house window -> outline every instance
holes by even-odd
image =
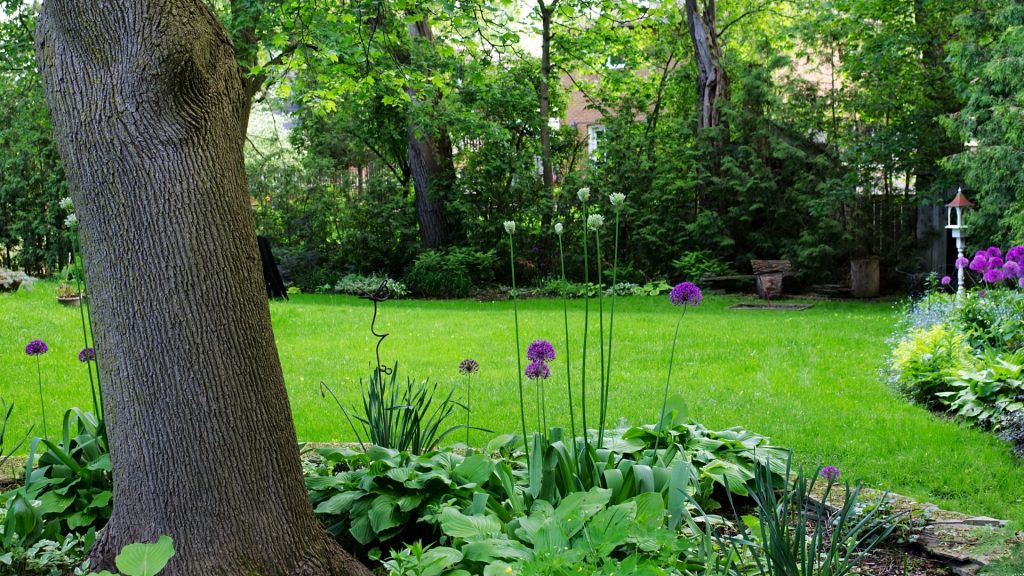
[[[592,125],[588,127],[588,152],[591,158],[596,158],[597,151],[604,138],[605,132],[605,127],[600,125]]]

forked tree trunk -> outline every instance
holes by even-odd
[[[559,0],[553,0],[546,4],[543,0],[538,0],[538,8],[541,18],[541,65],[538,95],[539,99],[540,118],[541,154],[543,185],[549,197],[554,187],[554,174],[552,154],[550,119],[550,77],[552,69],[551,59],[552,19]],[[548,228],[545,222],[544,230]]]
[[[254,575],[370,575],[369,571],[346,553],[317,525],[304,490],[294,429],[263,288],[242,155],[245,103],[240,76],[225,31],[201,0],[47,0],[37,26],[37,52],[55,132],[79,218],[105,398],[115,493],[112,518],[90,554],[94,568],[112,568],[114,555],[126,544],[172,536],[177,553],[163,573],[167,576]]]
[[[720,104],[729,98],[729,88],[728,79],[722,61],[721,48],[719,44],[717,26],[717,10],[715,0],[703,0],[700,8],[695,0],[685,0],[686,16],[693,43],[697,70],[698,131],[706,128],[720,126],[722,122]]]

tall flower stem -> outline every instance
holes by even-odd
[[[687,307],[684,304],[676,325],[668,365],[666,382],[663,395],[663,399],[660,416],[655,428],[656,434],[653,457],[656,459],[661,433],[661,427],[664,420],[667,407],[668,392],[670,385],[675,351],[682,320],[685,315]]]
[[[88,304],[88,296],[85,292],[82,276],[84,269],[84,264],[81,273],[76,273],[76,289],[80,295],[80,303],[79,307],[83,340],[83,347],[95,349],[91,337],[91,315]],[[97,388],[99,388],[99,373],[97,367],[95,379],[93,373],[93,366],[96,362],[85,362],[87,368],[94,411],[98,420],[103,421],[102,389],[97,395]],[[72,261],[77,265],[79,253],[77,234],[72,240]]]
[[[582,355],[581,382],[581,406],[583,439],[585,448],[589,447],[589,439],[587,421],[587,377],[587,358],[589,315],[589,291],[588,232],[586,222],[588,215],[588,210],[586,200],[582,199],[582,213],[583,231],[582,236],[584,267],[584,319]]]
[[[605,364],[603,299],[602,258],[600,229],[595,228],[595,245],[597,276],[599,315],[599,364],[600,368],[599,387],[599,412],[598,435],[598,448],[603,447],[606,420],[607,396],[604,383],[606,368]]]
[[[471,398],[470,381],[470,376],[467,372],[465,376],[466,400],[466,438],[465,443],[468,449],[470,445],[469,443],[470,433],[470,402]]]
[[[607,363],[604,378],[604,397],[605,401],[604,410],[607,414],[607,406],[610,396],[610,380],[612,360],[612,351],[616,297],[617,273],[619,254],[619,238],[620,210],[616,206],[615,213],[615,228],[613,261],[612,278],[611,282],[612,290],[610,307],[609,328],[608,334]]]
[[[570,436],[575,442],[575,436],[576,430],[574,408],[574,399],[572,390],[571,379],[570,347],[568,313],[568,298],[565,287],[567,282],[566,278],[565,267],[564,248],[562,234],[558,234],[559,249],[561,269],[561,275],[563,287],[562,299],[563,305],[563,314],[565,334],[565,342],[564,355],[566,363],[566,377],[569,403],[570,429]],[[573,450],[573,455],[575,458],[575,450]]]
[[[43,438],[46,439],[48,438],[46,413],[42,383],[40,361],[39,356],[36,357],[37,375],[37,381],[39,393],[40,405],[43,423]]]
[[[516,281],[515,276],[514,243],[512,233],[514,230],[514,222],[510,231],[508,231],[510,252],[512,291],[511,295],[513,306],[515,322],[515,333],[517,364],[518,386],[520,404],[521,426],[523,436],[524,450],[528,463],[529,461],[529,441],[527,434],[525,420],[525,404],[524,400],[522,355],[520,341],[520,333],[518,313]]]

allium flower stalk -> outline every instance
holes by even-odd
[[[829,482],[833,482],[839,479],[841,475],[841,471],[837,468],[833,466],[826,466],[821,469],[819,473],[820,477],[824,479]]]
[[[471,392],[470,379],[472,375],[478,372],[479,368],[478,362],[468,358],[461,361],[458,367],[459,373],[464,376],[466,395],[466,438],[465,443],[468,449],[469,447],[471,403]]]
[[[552,344],[547,340],[539,339],[533,341],[529,346],[527,350],[527,359],[534,362],[549,362],[554,360],[556,356],[555,350]]]
[[[675,286],[670,293],[670,302],[682,309],[675,328],[668,366],[666,382],[663,395],[663,402],[659,419],[655,430],[657,434],[654,449],[654,456],[657,457],[657,451],[664,422],[675,351],[681,324],[688,307],[699,305],[702,301],[702,294],[698,286],[690,282],[683,282]]]
[[[571,379],[572,369],[569,354],[570,344],[568,318],[568,296],[564,288],[562,293],[563,311],[563,315],[565,339],[565,350],[563,354],[566,362],[566,378],[570,423],[570,437],[572,440],[570,454],[574,460],[576,456],[576,446],[575,441],[576,435],[574,407],[574,399],[572,390]],[[561,275],[563,286],[566,284],[565,262],[564,253],[563,232],[564,228],[561,222],[555,225],[555,232],[558,237]]]
[[[537,382],[538,429],[543,433],[547,430],[544,387],[544,381],[550,377],[550,369],[546,362],[540,358],[531,362],[524,371],[525,376],[529,379]]]
[[[513,235],[515,231],[515,221],[507,221],[503,224],[508,235],[510,254],[511,275],[512,287],[510,297],[513,303],[516,354],[517,356],[517,368],[520,406],[521,424],[521,430],[523,435],[524,451],[526,455],[527,461],[529,461],[529,439],[528,441],[525,420],[525,407],[523,383],[522,379],[523,373],[520,338],[515,270],[514,246]]]
[[[612,193],[609,197],[609,201],[617,213],[621,209],[624,204],[625,200],[625,195],[622,193]]]
[[[43,423],[43,435],[44,439],[48,437],[47,430],[47,423],[45,406],[41,374],[40,360],[40,356],[48,352],[48,346],[44,341],[36,339],[29,342],[25,348],[25,352],[28,356],[32,356],[36,358],[37,375],[37,380],[39,395],[40,405]]]

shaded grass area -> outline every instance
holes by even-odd
[[[770,436],[776,445],[792,447],[800,463],[838,465],[844,477],[959,511],[1012,519],[1018,527],[1024,524],[1024,470],[1004,442],[906,403],[886,386],[880,376],[896,314],[890,304],[820,301],[810,310],[795,312],[727,310],[741,299],[709,296],[703,305],[686,313],[670,390],[687,398],[691,417],[713,428],[739,425]],[[482,365],[473,382],[473,423],[501,433],[519,430],[517,374],[511,302],[405,301],[383,303],[378,328],[391,333],[381,348],[385,364],[399,363],[399,376],[461,386],[457,363],[470,356]],[[372,305],[352,297],[301,295],[288,302],[271,303],[272,316],[299,437],[309,441],[354,440],[332,400],[320,397],[319,382],[328,383],[346,404],[358,403],[360,384],[372,371],[375,340],[369,332]],[[87,375],[76,359],[81,343],[77,311],[58,307],[49,284],[40,284],[31,292],[0,294],[0,394],[17,405],[11,429],[18,435],[39,418],[35,366],[22,350],[33,337],[47,340],[52,352],[41,358],[51,429],[62,411],[70,405],[90,406]],[[609,422],[650,423],[657,419],[677,310],[663,298],[618,298]],[[552,340],[559,352],[545,391],[549,425],[568,426],[561,301],[530,300],[519,302],[523,346],[536,337]],[[596,301],[592,301],[588,410],[591,427],[596,422],[598,369]],[[578,396],[583,301],[571,302],[573,384]],[[536,389],[527,381],[527,425],[536,428]],[[473,443],[483,443],[489,434],[473,433]]]

